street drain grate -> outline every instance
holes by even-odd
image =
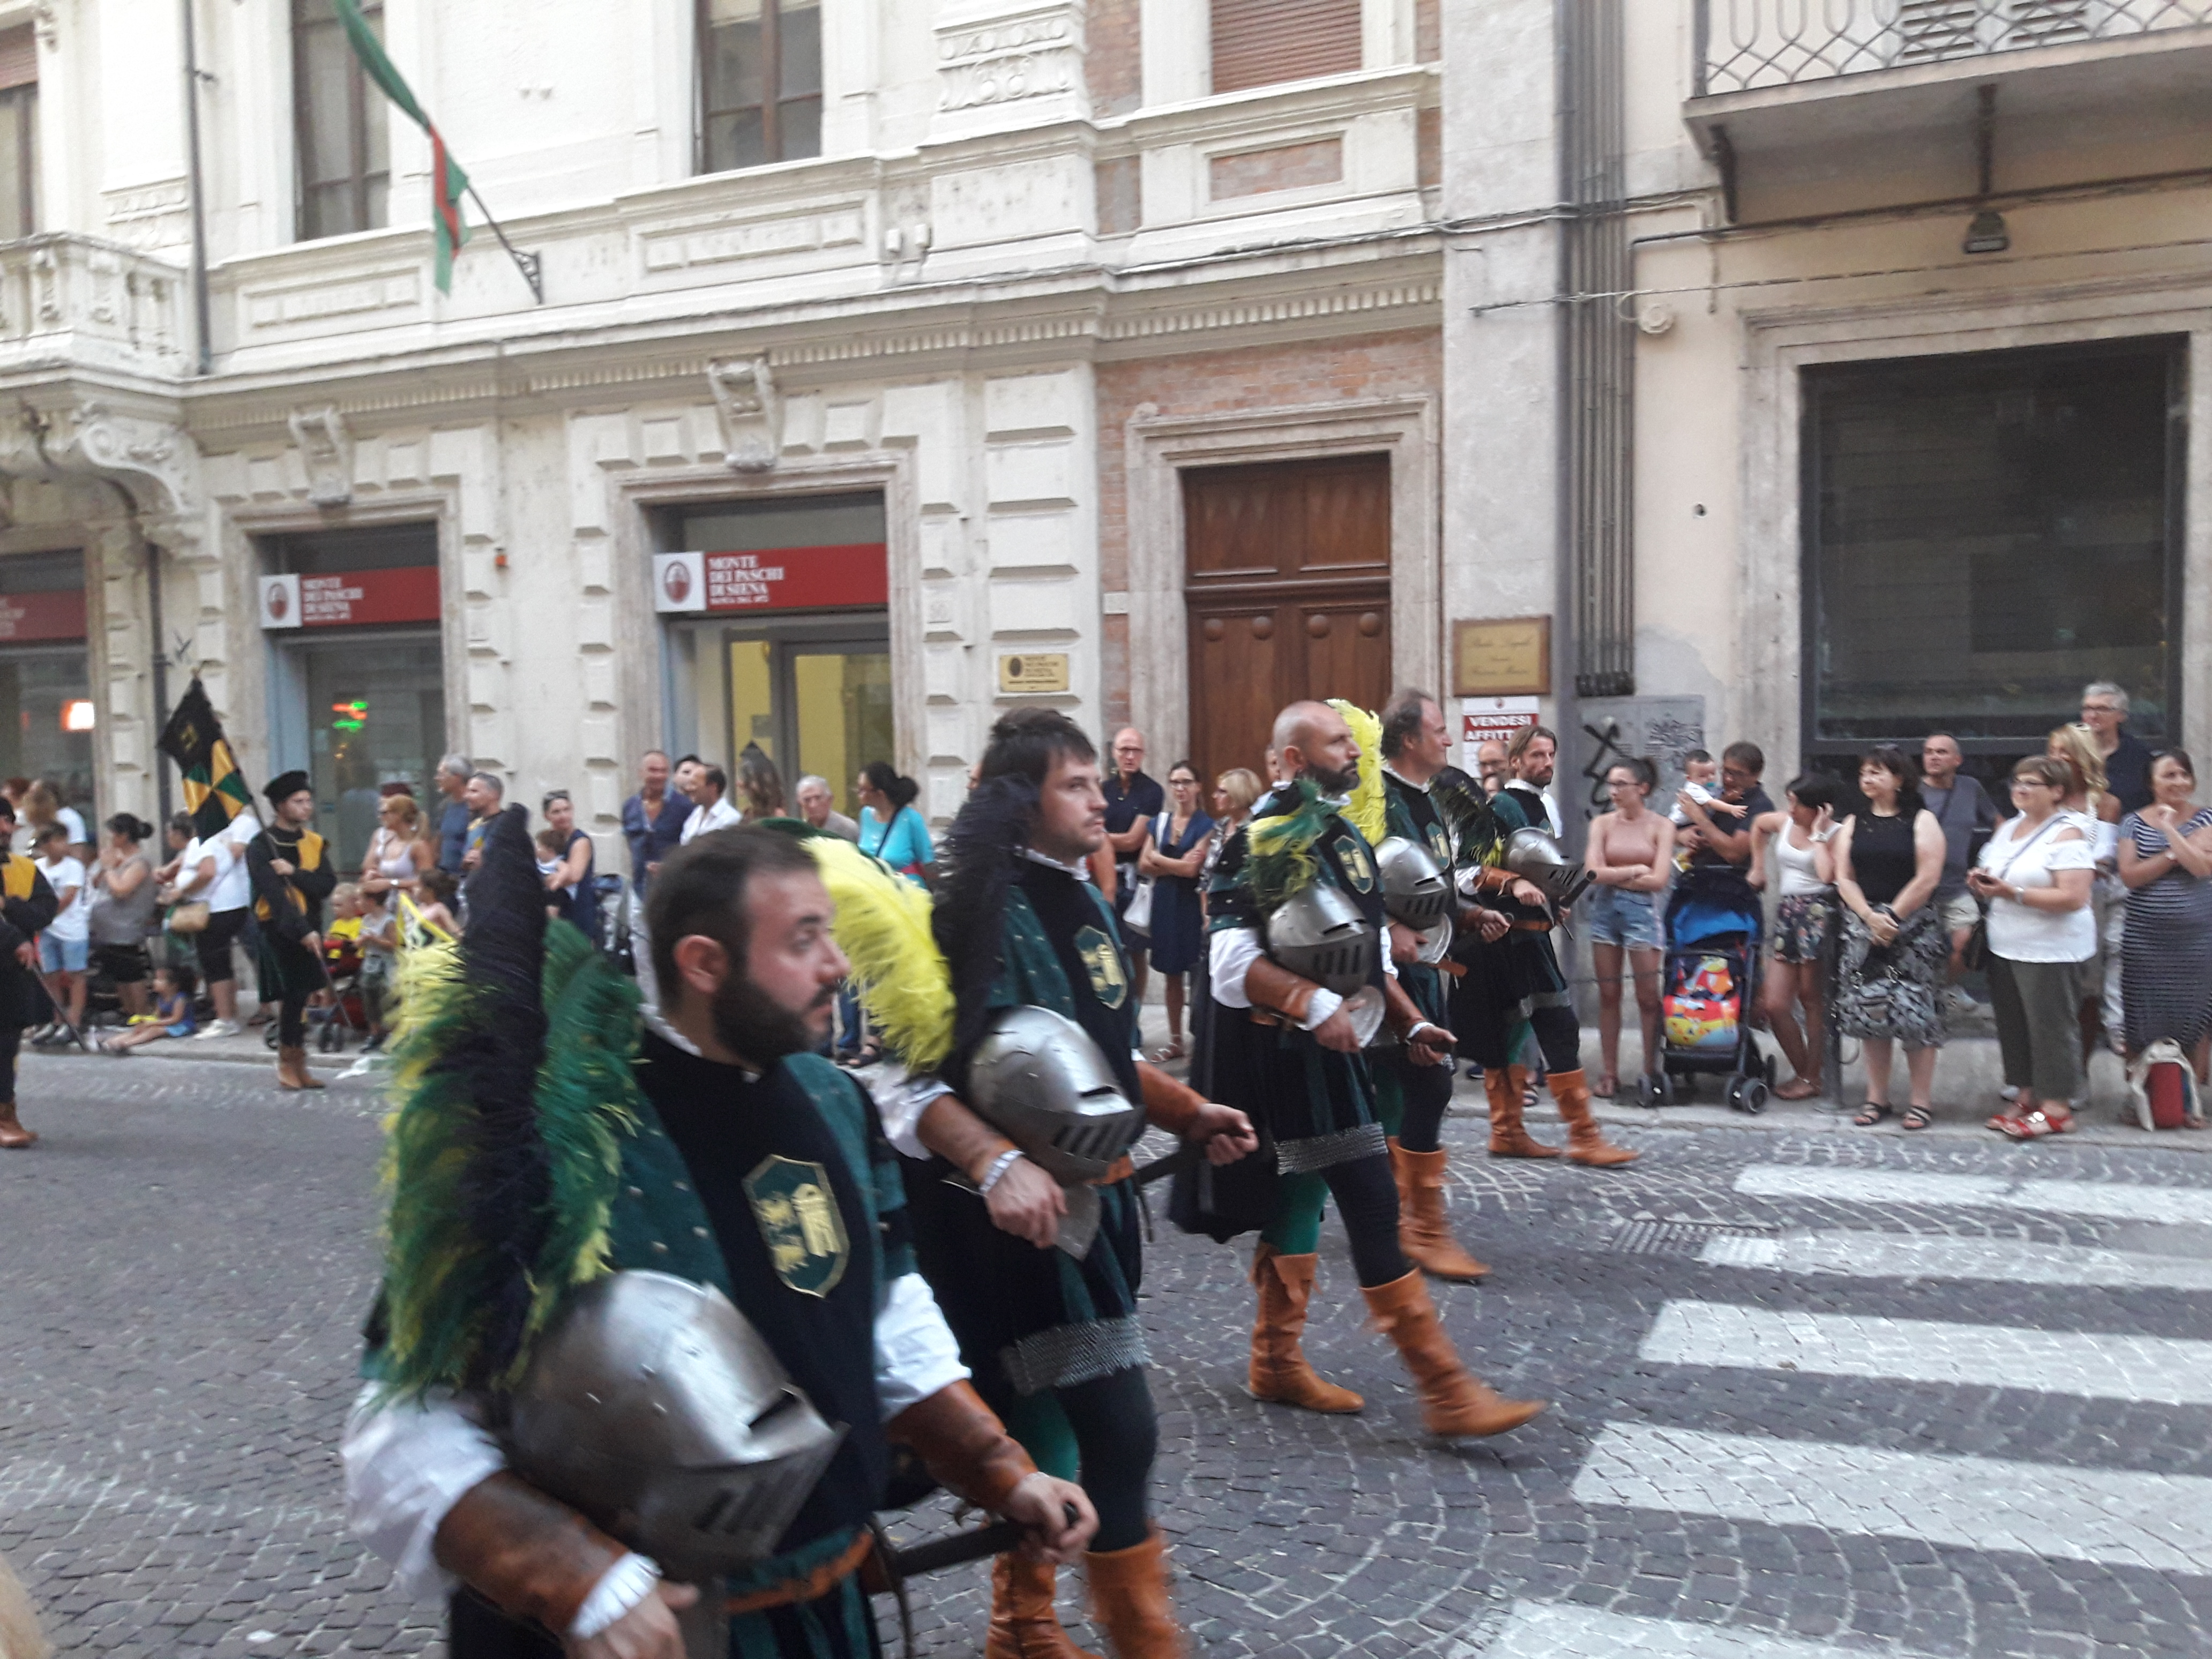
[[[1710,1241],[1725,1237],[1765,1238],[1776,1235],[1778,1228],[1753,1224],[1673,1219],[1643,1218],[1617,1223],[1606,1247],[1612,1252],[1690,1258],[1698,1257]]]

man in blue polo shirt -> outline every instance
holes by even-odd
[[[669,792],[672,763],[664,750],[647,750],[641,763],[640,789],[623,804],[621,823],[630,855],[632,889],[641,899],[660,863],[680,842],[684,824],[691,809],[691,802]]]
[[[451,753],[440,761],[434,780],[437,789],[445,799],[436,820],[439,840],[438,866],[458,878],[461,874],[468,829],[472,815],[464,796],[472,769],[466,757]]]

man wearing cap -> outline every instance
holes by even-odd
[[[306,772],[294,769],[271,780],[264,791],[272,810],[272,822],[249,842],[246,854],[254,915],[260,934],[259,985],[264,1003],[274,990],[280,1001],[277,1079],[280,1088],[290,1091],[321,1089],[306,1062],[305,1009],[310,996],[326,983],[320,959],[322,907],[335,886],[336,878],[323,837],[307,827],[315,814],[314,797]]]
[[[32,858],[6,850],[15,827],[15,807],[0,793],[0,1150],[21,1150],[34,1145],[38,1136],[20,1124],[15,1098],[17,1053],[23,1029],[46,1017],[52,1005],[40,981],[35,936],[54,921],[58,897]]]

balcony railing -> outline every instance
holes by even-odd
[[[185,348],[185,272],[123,245],[72,234],[45,233],[0,244],[0,372],[51,361],[166,375],[179,372]]]
[[[1696,93],[1700,97],[1788,86],[1882,70],[2148,34],[2162,31],[2212,27],[2212,0],[1697,0]]]

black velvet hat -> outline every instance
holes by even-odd
[[[270,781],[264,787],[264,793],[272,806],[278,805],[300,792],[311,790],[312,787],[308,774],[303,770],[295,769],[280,775]]]

